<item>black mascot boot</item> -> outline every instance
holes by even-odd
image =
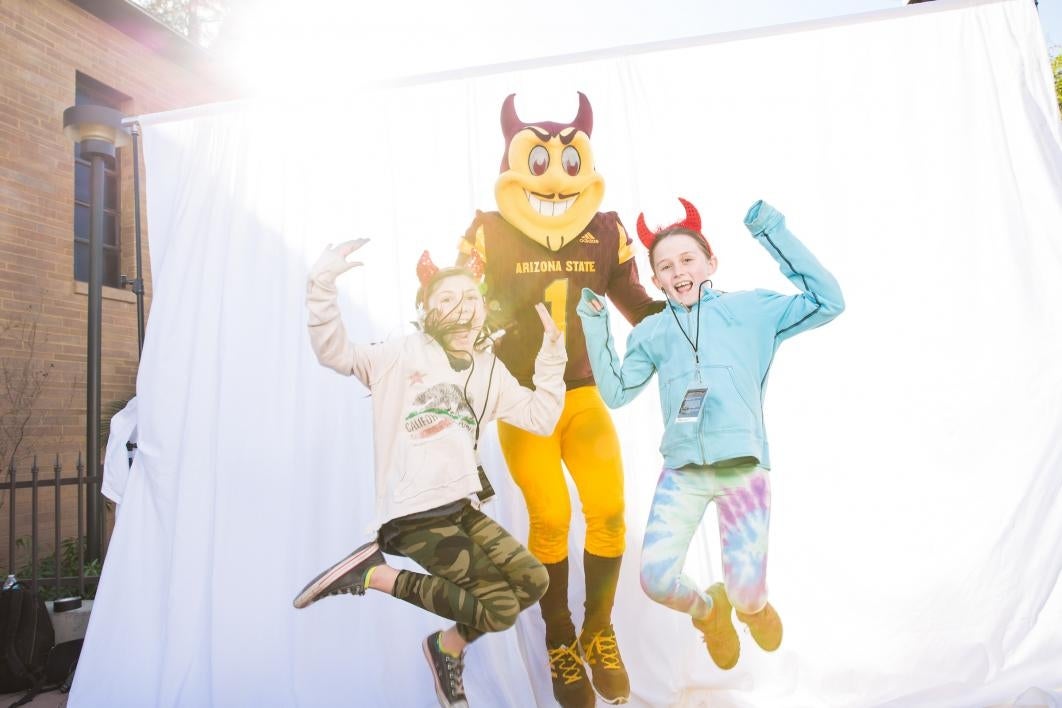
[[[567,559],[557,563],[545,564],[549,578],[549,587],[539,602],[546,630],[546,642],[554,696],[562,708],[592,708],[595,702],[594,693],[583,664],[568,603],[568,583],[569,563]]]
[[[604,702],[611,704],[627,703],[630,696],[630,681],[619,651],[615,632],[610,621],[619,577],[622,557],[608,558],[584,552],[584,563],[586,588],[585,617],[582,631],[579,637],[580,653],[591,671],[593,688]]]

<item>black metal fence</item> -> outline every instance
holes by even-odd
[[[38,592],[55,595],[68,594],[75,586],[77,595],[85,597],[86,581],[94,587],[98,582],[99,569],[102,564],[106,542],[101,544],[101,555],[100,559],[86,558],[85,540],[86,532],[85,512],[88,494],[100,488],[100,479],[86,475],[86,467],[79,452],[75,467],[76,476],[63,477],[63,466],[58,454],[50,470],[42,470],[35,456],[29,471],[31,477],[18,482],[18,471],[14,463],[8,468],[8,482],[0,488],[7,493],[6,509],[9,515],[8,574],[19,574],[19,582],[31,585]],[[50,574],[42,576],[41,550],[43,537],[40,528],[40,492],[42,488],[54,488],[54,562],[44,562],[53,569]],[[27,501],[31,507],[31,531],[29,535],[29,552],[28,575],[26,565],[19,567],[17,550],[26,543],[18,535],[18,512]],[[67,494],[76,493],[76,520],[72,529],[69,519],[64,525],[63,514],[63,490],[73,487]],[[104,514],[100,514],[96,521],[99,526],[97,538],[104,539]],[[62,534],[76,531],[73,543],[77,550],[70,553],[71,541]],[[86,568],[93,568],[96,572],[86,573]]]

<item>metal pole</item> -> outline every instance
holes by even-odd
[[[9,465],[9,495],[8,499],[9,511],[9,574],[14,574],[16,567],[16,507],[15,503],[16,489],[16,476],[17,472],[13,460]]]
[[[101,343],[103,244],[105,222],[104,201],[105,169],[104,155],[93,151],[91,159],[91,219],[89,252],[87,378],[87,461],[89,478],[86,515],[87,519],[87,550],[89,559],[100,558],[99,516],[100,506],[98,490],[100,453],[99,447],[101,383]]]
[[[83,526],[82,518],[84,490],[84,467],[83,466],[80,451],[76,467],[77,475],[77,516],[78,562],[79,583],[78,588],[78,594],[83,597],[85,596],[84,581],[84,555],[85,549],[80,540],[82,536]]]
[[[63,113],[64,132],[72,141],[80,144],[81,156],[91,159],[91,204],[90,209],[86,400],[86,438],[88,476],[86,518],[86,547],[90,560],[100,559],[102,528],[101,502],[98,488],[102,480],[100,453],[101,353],[103,254],[105,218],[104,205],[105,159],[116,159],[116,146],[128,144],[128,134],[121,128],[122,114],[109,107],[90,105],[68,107]]]
[[[142,270],[141,225],[140,172],[139,144],[140,138],[140,123],[133,123],[131,127],[133,156],[134,192],[135,259],[136,265],[135,278],[132,282],[132,291],[136,294],[137,302],[138,356],[142,354],[145,328],[144,297],[145,291]]]
[[[62,472],[59,455],[57,453],[55,464],[53,469],[55,485],[54,490],[55,519],[54,530],[55,534],[54,545],[56,550],[57,568],[55,580],[55,589],[58,599],[61,582],[59,568],[61,556],[59,550],[61,546],[61,477]],[[80,536],[77,540],[78,546],[81,546]]]
[[[32,585],[34,592],[40,592],[39,543],[39,469],[36,455],[34,455],[33,462],[31,469],[32,489],[31,497],[32,501],[31,523],[32,527],[31,549]],[[59,549],[57,548],[55,554],[57,570],[59,566],[60,556]]]

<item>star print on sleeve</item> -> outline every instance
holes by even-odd
[[[425,373],[419,371],[415,371],[408,376],[409,385],[422,384],[424,381]]]

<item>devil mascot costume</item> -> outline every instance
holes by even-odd
[[[531,387],[534,361],[544,329],[534,314],[533,304],[544,301],[565,337],[568,360],[565,376],[567,390],[563,414],[552,436],[542,437],[499,422],[500,443],[511,474],[524,495],[529,513],[529,549],[548,569],[550,586],[540,601],[554,694],[561,706],[576,708],[593,706],[595,690],[607,704],[626,703],[631,690],[611,620],[611,616],[625,540],[623,476],[618,439],[610,417],[596,387],[588,360],[581,322],[575,311],[583,287],[606,294],[632,325],[660,309],[641,286],[628,235],[615,212],[599,213],[605,182],[596,171],[590,141],[593,119],[589,101],[581,92],[575,121],[524,123],[516,114],[513,94],[504,101],[500,118],[506,146],[494,192],[498,211],[479,212],[460,243],[459,263],[471,258],[484,260],[490,319],[506,331],[497,348],[498,355],[521,384]],[[562,467],[562,461],[577,490],[586,525],[584,563],[586,601],[583,626],[577,637],[568,603],[568,538],[572,505]]]

